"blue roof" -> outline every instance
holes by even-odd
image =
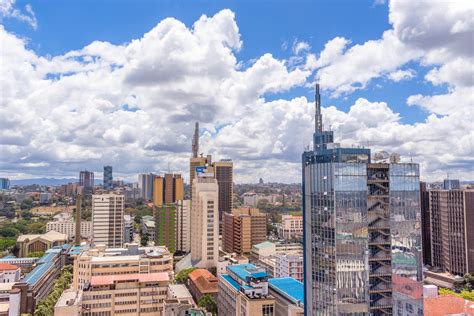
[[[83,251],[81,250],[87,249],[90,247],[88,246],[75,246],[71,247],[71,248],[68,253],[71,255],[79,254]]]
[[[283,295],[295,303],[298,302],[301,304],[304,304],[304,288],[303,283],[291,277],[284,277],[282,278],[272,278],[268,280],[270,288],[271,288]]]
[[[241,264],[239,265],[233,265],[227,266],[227,269],[233,273],[239,278],[244,281],[245,281],[247,276],[252,276],[256,278],[268,277],[267,276],[269,275],[265,272],[261,271],[251,271],[258,268],[255,265],[251,264]]]
[[[221,276],[231,285],[233,286],[236,291],[240,291],[240,287],[239,283],[232,278],[232,277],[227,274],[222,274]]]
[[[54,248],[48,249],[44,255],[37,261],[37,266],[29,273],[25,277],[23,281],[31,285],[32,285],[39,281],[44,274],[54,265],[54,259],[62,252],[62,247]]]

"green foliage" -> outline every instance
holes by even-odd
[[[149,241],[149,236],[146,234],[145,234],[141,236],[141,246],[147,246]]]
[[[140,205],[136,207],[135,212],[134,211],[135,216],[139,215],[140,217],[147,216],[151,216],[153,215],[153,211],[152,208],[146,205]]]
[[[6,226],[8,227],[4,227],[0,228],[0,236],[3,237],[17,237],[19,234],[20,236],[20,232],[17,228],[10,226]]]
[[[199,299],[198,304],[199,307],[204,308],[209,312],[210,312],[214,315],[217,315],[217,303],[215,299],[212,295],[208,294],[206,294]]]
[[[466,273],[462,279],[458,280],[455,281],[453,285],[456,292],[459,292],[463,290],[470,291],[474,290],[474,273]]]
[[[0,239],[0,251],[4,251],[12,247],[16,244],[16,237],[9,237],[7,238],[3,237],[1,238]]]
[[[28,257],[34,257],[39,258],[43,256],[44,254],[44,252],[42,251],[39,251],[35,252],[30,252],[28,255]]]
[[[34,316],[50,316],[54,314],[54,307],[57,301],[63,292],[64,290],[68,288],[71,282],[72,278],[72,267],[73,266],[69,265],[62,268],[60,276],[54,281],[54,287],[51,293],[43,300],[39,302],[35,309]]]
[[[135,214],[134,221],[136,224],[140,224],[142,219],[142,216],[137,214],[136,216]]]
[[[46,223],[45,221],[37,221],[39,222],[34,222],[27,225],[27,232],[30,234],[40,234],[45,233]]]
[[[181,271],[176,275],[175,280],[177,283],[182,284],[186,283],[186,282],[188,278],[189,273],[197,269],[195,268],[189,268]]]
[[[23,200],[20,205],[21,210],[28,210],[34,207],[33,200],[29,198],[27,198]]]
[[[448,289],[442,288],[439,289],[439,294],[442,295],[451,295],[464,298],[464,299],[474,301],[474,291],[463,290],[459,292],[460,293]]]

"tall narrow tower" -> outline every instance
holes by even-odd
[[[322,120],[321,107],[320,88],[318,80],[315,87],[315,133],[319,132],[320,134],[322,131]]]
[[[193,158],[197,158],[198,157],[199,145],[199,122],[196,122],[195,125],[195,129],[193,137],[192,146]]]
[[[76,208],[75,231],[75,244],[76,246],[80,246],[81,240],[81,195],[79,194],[77,194],[76,199]]]

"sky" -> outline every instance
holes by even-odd
[[[301,153],[311,144],[314,125],[314,82],[317,77],[322,88],[323,122],[325,128],[334,130],[337,142],[344,146],[368,146],[374,151],[399,152],[403,160],[420,163],[422,181],[438,181],[448,177],[474,181],[474,18],[474,5],[468,1],[341,1],[114,1],[28,1],[0,0],[0,176],[15,179],[46,177],[77,177],[79,170],[92,170],[99,179],[104,165],[113,165],[115,178],[135,182],[140,172],[180,172],[188,179],[194,121],[200,121],[200,152],[213,155],[214,159],[234,159],[236,183],[251,183],[263,178],[266,182],[301,182]]]

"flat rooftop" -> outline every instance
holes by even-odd
[[[99,276],[92,276],[90,282],[92,286],[101,285],[111,285],[118,281],[129,281],[148,282],[169,281],[169,274],[166,272],[161,272],[157,273],[144,273],[140,274],[136,273],[132,274],[117,275]]]
[[[303,283],[293,278],[289,277],[282,278],[272,278],[268,280],[269,284],[269,287],[287,298],[294,303],[304,304],[304,288]]]
[[[227,266],[227,269],[233,273],[239,278],[245,281],[248,276],[251,276],[257,278],[261,278],[269,276],[266,272],[257,270],[258,269],[256,265],[250,264],[241,264],[239,265],[233,265]]]
[[[176,298],[188,298],[192,297],[192,295],[184,284],[173,284],[169,285],[169,291],[170,291],[172,296]]]
[[[58,300],[55,306],[58,307],[68,306],[67,302],[72,300],[75,302],[79,292],[78,292],[74,290],[68,290],[64,291]]]

